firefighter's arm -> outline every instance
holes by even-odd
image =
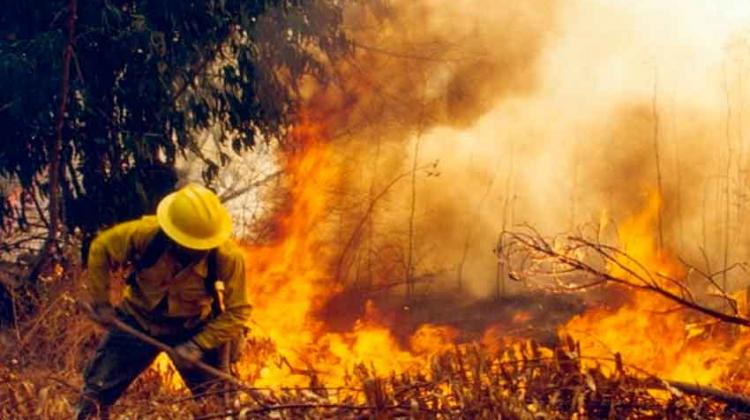
[[[227,253],[220,252],[218,256],[217,278],[224,283],[225,289],[223,293],[224,311],[218,316],[207,324],[192,340],[204,350],[212,349],[241,335],[242,331],[250,320],[251,310],[249,291],[244,266],[244,257],[241,251],[233,247]]]
[[[135,249],[140,249],[148,239],[148,235],[155,231],[155,224],[145,218],[122,223],[102,232],[94,239],[89,250],[87,284],[91,296],[94,303],[110,303],[110,267],[125,263],[132,256]]]

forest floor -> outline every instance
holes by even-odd
[[[454,325],[468,330],[467,341],[433,357],[426,371],[405,373],[374,372],[364,365],[354,367],[345,387],[329,388],[312,380],[308,388],[260,390],[268,398],[262,405],[238,390],[220,389],[199,398],[192,396],[184,389],[168,386],[165,375],[152,368],[139,377],[112,409],[112,418],[132,419],[137,418],[427,418],[512,418],[750,418],[738,408],[709,397],[688,395],[617,361],[601,360],[601,366],[591,367],[575,342],[570,341],[538,343],[537,337],[500,341],[492,348],[471,341],[471,327],[497,321],[496,317],[486,315],[496,311],[495,303],[481,302],[472,306],[428,315],[417,312],[411,315],[414,322],[444,322],[449,312]],[[76,275],[49,281],[35,298],[35,309],[0,331],[0,419],[58,419],[71,417],[81,384],[81,371],[104,331],[87,319],[77,303],[83,294]],[[509,315],[521,313],[533,318],[549,312],[544,304],[521,298],[505,303]],[[579,311],[578,303],[549,300],[546,305],[555,305],[558,313]]]

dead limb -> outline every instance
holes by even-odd
[[[226,203],[235,199],[239,197],[253,189],[261,186],[269,182],[278,177],[282,174],[282,171],[277,171],[268,175],[261,179],[244,186],[244,187],[236,189],[231,189],[221,194],[219,198],[222,203]]]
[[[554,279],[560,288],[558,291],[579,291],[605,283],[611,283],[635,289],[657,294],[686,308],[721,321],[746,327],[750,325],[750,319],[736,314],[729,314],[706,306],[698,302],[680,279],[671,278],[663,273],[653,272],[631,256],[615,247],[591,241],[579,236],[571,236],[548,239],[529,226],[525,232],[503,232],[505,246],[497,251],[498,257],[510,267],[514,267],[510,275],[515,279],[527,279],[543,277]],[[566,284],[560,278],[571,274],[582,274],[594,280],[581,284],[581,276]],[[602,267],[613,266],[622,271],[624,275],[617,275]],[[594,262],[590,261],[593,256],[597,258]]]
[[[710,387],[678,381],[665,380],[661,380],[661,384],[655,384],[657,388],[669,390],[670,387],[678,390],[688,395],[699,397],[705,397],[714,399],[726,404],[733,409],[745,413],[750,413],[750,397],[740,394],[733,393]]]

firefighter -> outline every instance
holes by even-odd
[[[92,298],[92,318],[109,329],[84,371],[84,386],[76,411],[77,419],[85,419],[97,414],[102,418],[107,418],[108,409],[138,375],[150,365],[159,353],[158,349],[112,327],[112,320],[116,318],[174,348],[177,356],[172,360],[192,394],[200,394],[214,380],[193,365],[199,360],[218,368],[225,367],[222,357],[224,345],[239,337],[249,320],[251,309],[244,270],[243,254],[231,240],[232,222],[227,210],[213,192],[197,184],[191,184],[168,195],[160,201],[155,214],[119,224],[99,234],[92,243],[89,251],[87,284]],[[110,268],[130,263],[133,269],[126,282],[121,303],[116,308],[112,305],[110,295]]]

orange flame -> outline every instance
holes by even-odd
[[[702,384],[727,385],[727,379],[734,371],[739,355],[738,350],[745,347],[746,333],[730,334],[718,329],[710,330],[695,322],[696,314],[679,307],[665,298],[648,292],[623,290],[629,300],[618,308],[596,308],[574,318],[561,328],[562,334],[571,336],[581,343],[584,355],[602,358],[611,358],[615,352],[620,353],[626,363],[664,378]],[[638,261],[645,269],[656,275],[655,280],[661,287],[671,290],[676,286],[661,278],[663,276],[682,282],[686,281],[687,271],[674,256],[659,246],[655,233],[661,200],[658,194],[652,192],[643,211],[621,225],[618,233],[623,248],[634,260],[618,260],[618,264],[610,264],[608,270],[612,275],[625,278],[631,275],[628,271],[644,272],[634,261]]]
[[[335,185],[341,174],[332,162],[333,149],[323,141],[328,133],[322,119],[311,118],[309,114],[302,113],[299,124],[292,133],[292,139],[299,148],[289,155],[286,171],[290,178],[289,205],[276,219],[276,238],[272,243],[260,246],[246,246],[246,264],[254,310],[254,333],[272,345],[269,355],[247,354],[240,365],[241,376],[262,387],[310,386],[312,382],[320,380],[328,386],[342,386],[356,365],[363,364],[381,374],[402,371],[425,364],[428,356],[451,345],[456,333],[448,328],[429,325],[422,326],[410,340],[411,349],[404,349],[386,327],[371,319],[359,319],[351,332],[337,333],[328,331],[325,324],[316,315],[328,300],[342,291],[342,286],[331,274],[331,264],[336,256],[331,241],[326,240],[325,224],[329,208],[330,187]]]
[[[329,142],[331,118],[303,111],[291,136],[295,149],[287,154],[288,205],[275,216],[275,239],[264,245],[245,245],[247,274],[251,285],[251,296],[254,307],[252,344],[243,355],[238,368],[241,377],[259,387],[347,386],[357,369],[364,367],[379,374],[417,370],[425,371],[431,356],[454,346],[459,332],[449,327],[426,324],[417,329],[406,345],[399,343],[390,330],[370,310],[347,332],[333,332],[318,315],[329,301],[343,291],[343,285],[332,274],[337,250],[327,231],[330,191],[343,177],[334,161],[335,151]],[[623,290],[627,298],[625,303],[615,308],[599,307],[573,318],[559,330],[561,334],[571,336],[580,343],[584,356],[594,357],[594,365],[618,352],[626,363],[666,378],[712,385],[729,384],[734,390],[747,391],[748,369],[741,369],[741,357],[750,343],[750,337],[745,330],[732,333],[695,324],[695,314],[677,309],[674,303],[652,293]],[[643,211],[621,224],[618,234],[622,246],[631,259],[622,258],[607,268],[613,276],[628,277],[634,271],[655,273],[660,285],[670,290],[676,286],[658,276],[685,281],[687,273],[681,263],[657,241],[654,232],[661,205],[661,196],[652,192]],[[479,343],[491,351],[510,346],[524,346],[524,341],[511,337],[504,326],[493,326],[485,332]],[[519,312],[512,319],[513,325],[530,322],[530,313]],[[164,370],[164,360],[158,360],[157,368]]]
[[[333,129],[341,125],[352,105],[353,97],[332,94],[323,90],[309,99],[309,105],[302,109],[287,142],[285,169],[288,194],[287,205],[275,215],[273,222],[273,240],[261,245],[243,245],[246,252],[246,274],[249,280],[253,317],[251,344],[241,356],[237,369],[241,378],[259,387],[311,387],[315,386],[338,387],[346,385],[355,370],[363,366],[372,373],[387,374],[425,368],[431,355],[451,347],[458,334],[452,328],[433,325],[421,325],[405,346],[399,343],[389,328],[378,322],[371,305],[350,331],[334,333],[318,315],[328,301],[343,291],[343,286],[333,274],[333,263],[336,259],[335,241],[326,236],[332,187],[338,184],[342,175],[335,162],[336,154],[330,142]],[[171,387],[180,388],[183,384],[166,356],[161,354],[153,366]]]

